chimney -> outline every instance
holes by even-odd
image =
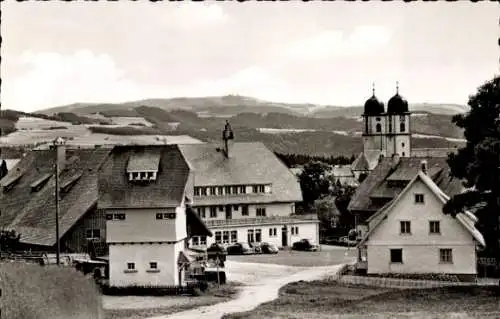
[[[421,171],[425,174],[427,174],[427,160],[422,160],[421,163]]]
[[[228,158],[229,156],[229,140],[233,140],[234,139],[234,135],[231,126],[227,120],[222,134],[224,146],[223,152],[225,157]]]
[[[392,155],[392,167],[394,168],[398,165],[400,161],[400,157],[399,154],[396,153]]]
[[[64,144],[64,139],[63,139],[59,137],[54,141],[54,145],[56,150],[56,154],[57,162],[59,166],[59,172],[63,170],[64,170],[66,162],[66,148]]]

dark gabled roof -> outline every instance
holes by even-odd
[[[186,218],[188,234],[189,237],[194,236],[205,236],[212,237],[212,233],[207,227],[203,221],[198,215],[192,208],[190,205],[186,205]]]
[[[194,182],[195,186],[252,185],[253,184],[272,184],[272,194],[263,194],[260,196],[268,202],[293,202],[302,200],[302,193],[296,176],[261,142],[239,142],[230,144],[229,158],[225,157],[222,152],[216,150],[221,145],[211,144],[191,144],[179,145],[179,148],[187,162],[195,173]]]
[[[372,213],[376,211],[389,201],[396,197],[420,170],[421,161],[425,159],[427,163],[429,174],[433,180],[441,190],[449,196],[453,196],[459,193],[463,190],[462,182],[456,178],[452,178],[450,171],[445,158],[435,158],[431,157],[425,158],[408,158],[402,157],[394,168],[391,158],[382,158],[379,164],[358,187],[349,204],[348,211],[364,211],[368,213]],[[399,183],[391,183],[396,180]],[[389,180],[391,176],[393,181]]]
[[[55,156],[53,150],[36,150],[28,153],[8,175],[23,175],[8,192],[0,192],[0,226],[15,229],[21,234],[21,242],[29,244],[48,246],[54,245],[56,241],[55,230],[55,176],[46,177],[52,174]],[[95,205],[98,197],[97,188],[97,170],[108,154],[110,150],[96,149],[79,149],[71,150],[67,149],[67,158],[78,158],[78,160],[68,161],[64,169],[60,174],[61,186],[76,175],[82,174],[61,197],[59,204],[60,228],[60,238]],[[34,192],[32,188],[33,184],[45,178],[49,179]]]
[[[378,163],[380,157],[382,153],[380,150],[366,150],[358,155],[358,156],[355,160],[351,165],[351,167],[352,171],[368,171],[373,169]]]
[[[99,195],[98,208],[122,208],[175,207],[180,205],[183,200],[190,173],[189,167],[185,161],[177,145],[140,145],[135,146],[130,145],[126,146],[115,146],[106,162],[101,166],[99,181]],[[156,180],[143,183],[130,182],[126,173],[129,158],[138,154],[146,154],[150,152],[160,154],[159,169]]]

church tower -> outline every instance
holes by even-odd
[[[386,142],[386,137],[385,135],[387,127],[386,123],[384,106],[383,102],[379,101],[375,95],[375,88],[373,84],[372,95],[364,104],[364,111],[362,115],[363,119],[363,129],[362,133],[363,143],[363,152],[365,153],[371,150],[378,150],[385,156]]]
[[[386,152],[385,156],[392,156],[393,154],[397,154],[402,157],[411,157],[411,113],[409,112],[408,103],[404,98],[399,95],[399,82],[396,85],[396,94],[388,101],[386,117]]]

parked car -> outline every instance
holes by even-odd
[[[261,245],[263,243],[258,242],[254,242],[252,243],[248,243],[251,248],[253,249],[254,253],[259,254],[263,253],[262,252]]]
[[[359,240],[353,240],[348,238],[350,237],[346,236],[344,236],[340,238],[340,243],[345,246],[352,247],[356,246],[358,244]]]
[[[293,250],[312,251],[318,251],[319,249],[319,245],[314,241],[313,240],[304,238],[294,243],[293,242],[292,248]]]
[[[330,245],[339,245],[340,243],[340,238],[337,236],[327,236],[329,237],[324,237],[320,242],[321,244]]]
[[[227,251],[228,255],[241,255],[252,254],[254,253],[254,249],[252,249],[248,243],[243,242],[239,242],[231,245],[227,247]]]
[[[278,247],[275,244],[264,242],[260,244],[261,253],[266,254],[277,254],[279,251]]]

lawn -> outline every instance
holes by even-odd
[[[403,314],[414,318],[417,313],[419,318],[442,318],[444,313],[452,312],[459,313],[467,313],[466,317],[479,318],[485,317],[486,314],[500,316],[500,287],[496,286],[488,287],[454,287],[427,289],[400,290],[337,284],[331,281],[325,280],[309,282],[295,282],[280,288],[280,296],[277,300],[264,304],[249,312],[225,315],[223,319],[293,318],[332,318],[332,314],[341,316],[363,317],[377,315],[381,317],[386,317]]]
[[[309,252],[288,250],[284,250],[275,255],[270,255],[266,254],[258,255],[228,256],[228,260],[240,262],[246,262],[259,263],[274,264],[303,267],[320,266],[324,266],[333,265],[351,262],[356,256],[356,249],[350,248],[349,251],[346,247],[328,246],[323,245],[320,252]]]
[[[154,297],[132,296],[103,296],[103,302],[105,319],[140,319],[155,316],[167,315],[182,311],[200,307],[212,305],[230,300],[237,296],[239,283],[230,283],[220,287],[214,287],[204,294],[199,296],[176,296]]]

